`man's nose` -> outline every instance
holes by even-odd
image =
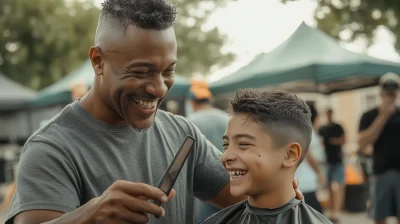
[[[160,74],[156,74],[158,75],[154,75],[151,80],[147,83],[146,90],[146,92],[152,95],[157,98],[163,98],[168,91],[168,88],[166,84],[165,85],[165,80],[163,76]]]

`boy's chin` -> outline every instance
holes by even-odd
[[[246,191],[245,190],[240,188],[241,187],[232,187],[231,185],[230,191],[231,195],[235,197],[239,197],[245,195],[246,195]]]

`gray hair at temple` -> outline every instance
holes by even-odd
[[[124,35],[126,30],[129,25],[135,25],[141,28],[146,29],[164,30],[173,26],[176,17],[177,11],[174,5],[167,0],[105,0],[102,4],[102,8],[99,19],[96,34],[96,45],[98,42],[99,36],[101,33],[106,31],[115,34]]]

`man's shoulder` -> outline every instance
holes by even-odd
[[[51,119],[43,126],[33,133],[24,144],[23,151],[33,143],[43,143],[55,146],[60,144],[64,140],[82,131],[82,128],[76,128],[77,119],[78,118],[71,113],[72,109],[71,105],[68,105],[64,108],[56,115]]]
[[[190,120],[185,117],[180,115],[174,114],[170,112],[159,109],[157,112],[156,117],[156,122],[159,124],[167,125],[176,124],[182,125],[182,124],[186,125],[190,125]]]

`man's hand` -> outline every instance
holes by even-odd
[[[326,180],[325,176],[321,173],[319,173],[318,176],[318,187],[321,189],[324,187]]]
[[[92,199],[89,203],[84,206],[86,210],[86,218],[82,223],[116,223],[120,224],[137,223],[147,223],[149,220],[148,214],[159,216],[164,216],[165,212],[163,208],[158,206],[149,200],[159,201],[163,203],[167,202],[170,199],[175,196],[176,193],[173,189],[168,197],[159,189],[152,186],[141,183],[136,183],[125,181],[117,181],[106,190],[101,197]]]
[[[386,117],[390,117],[392,115],[396,112],[396,100],[389,96],[386,96],[382,98],[382,102],[379,108],[379,114],[380,114]]]
[[[301,191],[298,187],[299,187],[299,183],[297,179],[294,179],[293,182],[293,187],[295,191],[296,195],[296,199],[301,200],[303,200],[304,197]]]

